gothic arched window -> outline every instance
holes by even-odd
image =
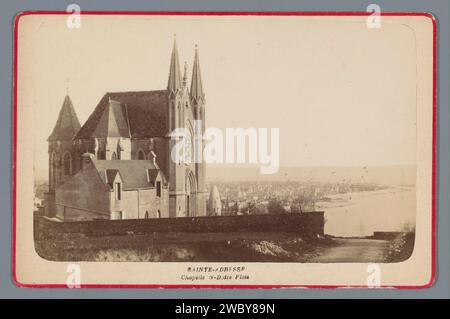
[[[111,160],[116,160],[117,158],[116,154],[114,151],[111,156]]]
[[[161,183],[162,182],[158,181],[156,183],[156,195],[157,197],[161,197],[161,192],[162,190]]]
[[[70,154],[71,153],[65,153],[63,160],[64,171],[64,175],[72,175],[72,158]]]
[[[138,153],[138,160],[145,160],[145,153],[141,150],[139,150]]]
[[[122,147],[118,146],[117,151],[117,159],[120,160],[121,158],[121,148]]]
[[[50,162],[50,184],[53,186],[55,186],[56,182],[56,161],[57,161],[56,157],[56,153],[54,152],[52,152]]]

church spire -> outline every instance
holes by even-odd
[[[199,59],[197,44],[195,47],[195,54],[193,67],[192,76],[190,95],[193,102],[196,103],[204,98],[204,91],[203,91],[201,75]]]
[[[177,45],[176,40],[176,38],[174,38],[173,48],[171,56],[171,60],[170,67],[168,83],[167,88],[170,92],[174,93],[178,91],[181,87],[181,72],[179,62]]]

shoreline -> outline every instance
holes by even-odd
[[[368,196],[373,196],[389,194],[394,194],[402,192],[406,192],[415,189],[415,186],[402,186],[390,185],[383,189],[370,191],[352,192],[337,194],[328,195],[325,197],[330,199],[330,201],[319,201],[315,203],[315,207],[319,210],[324,210],[328,208],[343,207],[352,205],[351,201],[354,198],[362,198]],[[344,205],[332,205],[332,203],[338,203],[344,203]]]

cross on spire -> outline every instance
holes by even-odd
[[[68,97],[69,93],[69,80],[67,77],[66,82],[66,94]]]

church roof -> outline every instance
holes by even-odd
[[[110,93],[106,93],[100,101],[95,109],[86,122],[75,136],[76,139],[88,139],[97,134],[108,132],[114,133],[118,136],[137,138],[163,137],[167,134],[166,121],[166,110],[168,106],[168,94],[167,90],[159,90],[155,91],[119,92]]]
[[[54,128],[51,134],[46,141],[70,141],[80,128],[80,124],[74,108],[70,98],[68,95],[66,95],[56,123]]]
[[[136,189],[154,187],[155,180],[158,170],[151,161],[139,160],[92,160],[95,166],[105,184],[109,184],[112,188],[112,184],[117,174],[120,174],[121,180],[122,178],[123,189]],[[162,175],[163,181],[165,177]],[[149,171],[151,172],[149,177]]]

